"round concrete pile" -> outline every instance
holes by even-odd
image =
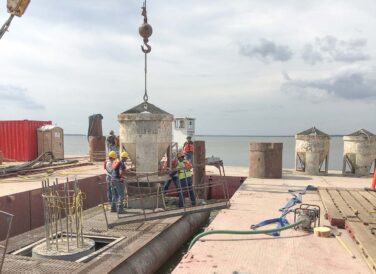
[[[70,261],[75,261],[94,252],[95,250],[95,243],[92,239],[85,238],[81,247],[77,247],[77,245],[73,244],[76,241],[70,241],[69,250],[68,249],[67,240],[58,239],[58,248],[54,245],[48,249],[45,242],[36,246],[32,250],[32,257],[39,259],[52,259]]]

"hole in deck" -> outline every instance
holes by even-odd
[[[84,262],[84,263],[88,262],[97,256],[110,248],[120,241],[124,239],[126,237],[107,237],[91,235],[84,235],[84,237],[93,240],[95,244],[94,247],[94,252],[86,256],[80,258],[75,262]],[[28,257],[32,257],[32,251],[34,247],[45,242],[45,239],[43,239],[17,250],[10,253],[10,254]],[[57,237],[60,239],[61,237],[65,238],[66,237],[66,233],[58,233]],[[73,234],[73,238],[77,237],[75,236],[77,235]],[[56,235],[55,234],[54,239],[56,239]]]

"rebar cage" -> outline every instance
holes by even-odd
[[[46,246],[47,250],[61,251],[70,252],[71,249],[83,247],[84,243],[83,230],[83,203],[84,195],[80,190],[78,181],[76,178],[71,185],[68,178],[66,178],[66,182],[59,184],[58,179],[56,179],[50,183],[49,179],[42,181],[42,194],[44,213],[45,224]]]

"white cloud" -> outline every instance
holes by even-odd
[[[193,116],[197,118],[197,133],[270,134],[295,133],[295,128],[306,128],[299,125],[312,117],[337,125],[335,115],[347,116],[335,106],[338,101],[330,99],[342,98],[341,103],[349,102],[350,83],[356,83],[352,88],[361,90],[361,96],[365,98],[373,74],[360,72],[341,77],[333,74],[344,63],[361,63],[369,67],[376,66],[375,60],[366,57],[376,55],[375,17],[372,12],[376,7],[376,2],[372,0],[359,2],[317,0],[309,3],[290,0],[253,1],[201,0],[183,1],[162,0],[148,2],[148,17],[154,31],[150,39],[152,51],[148,57],[148,87],[150,102],[178,116]],[[1,113],[1,119],[32,119],[51,120],[64,128],[66,133],[86,133],[88,116],[94,113],[103,113],[104,132],[117,127],[117,114],[140,103],[143,95],[143,55],[140,49],[142,40],[138,33],[138,26],[142,23],[141,10],[142,0],[119,1],[53,1],[41,0],[31,2],[24,16],[13,20],[10,30],[0,42],[0,81],[3,86],[22,87],[30,101],[45,107],[31,110],[19,105],[11,111]],[[364,112],[366,100],[356,100],[352,107],[359,114],[357,118],[347,117],[346,121],[355,125],[361,119],[366,122],[362,127],[372,130],[375,124],[369,117],[376,117],[376,108]],[[280,86],[290,78],[295,85],[290,84],[289,89],[299,89],[305,84],[305,93],[317,99],[308,101],[280,92]],[[330,33],[336,38],[335,47],[320,49],[315,57],[318,46],[314,41],[315,37],[325,38]],[[298,54],[310,40],[312,49],[307,58],[316,61],[316,66],[308,65]],[[7,17],[6,11],[0,10],[0,22],[4,22]],[[239,53],[239,46],[243,42],[243,52],[253,58],[246,58]],[[348,89],[343,88],[339,88],[339,82],[348,84]],[[317,107],[312,101],[320,102],[320,112]],[[281,71],[286,71],[285,78],[281,79]],[[296,109],[303,111],[297,118]]]
[[[272,41],[265,39],[261,39],[258,44],[254,45],[250,44],[242,44],[239,51],[241,55],[247,56],[251,58],[256,58],[264,62],[274,61],[278,61],[285,62],[291,59],[293,55],[292,51],[288,46],[284,45],[278,45]]]
[[[317,63],[325,61],[330,62],[336,61],[337,62],[353,63],[353,62],[369,60],[370,56],[363,52],[364,49],[367,43],[367,39],[359,39],[341,40],[333,36],[326,36],[322,38],[316,37],[315,42],[306,44],[303,50],[302,56],[304,60],[308,63],[313,65]]]
[[[341,69],[329,77],[320,79],[308,80],[289,80],[281,86],[282,92],[298,97],[301,99],[317,103],[335,98],[338,98],[346,100],[376,100],[376,70],[372,69],[367,70],[356,67],[349,68]]]
[[[30,110],[39,109],[43,109],[44,107],[43,105],[37,102],[32,98],[28,96],[27,91],[24,89],[19,87],[11,86],[0,85],[0,104],[3,108],[7,107],[18,108],[25,108]]]

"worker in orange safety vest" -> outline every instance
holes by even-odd
[[[192,164],[193,163],[193,159],[194,145],[191,136],[187,136],[187,140],[184,144],[183,146],[183,150],[185,154],[185,158]]]

